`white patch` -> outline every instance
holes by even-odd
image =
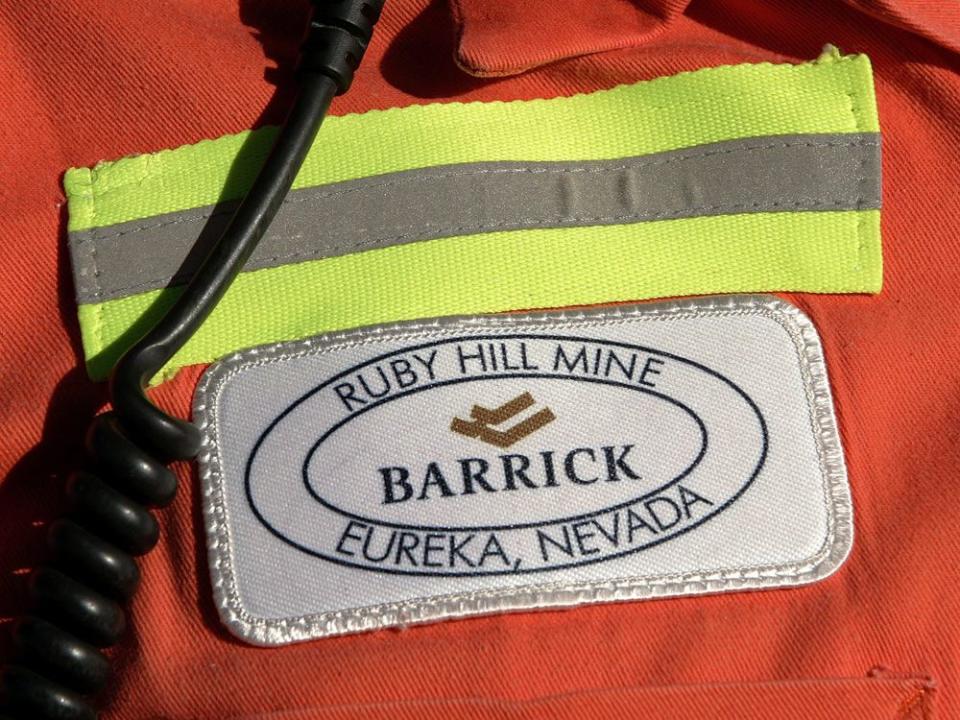
[[[444,319],[368,329],[245,350],[210,367],[199,385],[194,410],[206,438],[200,462],[213,587],[223,620],[235,634],[255,644],[274,645],[331,635],[474,614],[752,588],[796,586],[828,576],[849,553],[853,531],[849,489],[821,349],[815,330],[801,311],[773,297],[728,297],[590,311]]]

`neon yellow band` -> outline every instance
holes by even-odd
[[[712,68],[569,98],[511,102],[430,104],[326,119],[315,151],[308,157],[294,185],[298,188],[435,165],[502,160],[551,161],[616,158],[651,153],[731,139],[780,134],[878,132],[870,65],[866,56],[826,54],[815,62],[797,65],[750,64]],[[275,132],[267,128],[160,152],[68,171],[64,182],[70,202],[69,230],[77,231],[200,206],[241,196],[253,178]],[[232,167],[241,147],[248,154],[243,167]]]
[[[753,291],[876,292],[882,280],[878,210],[771,212],[676,219],[620,225],[530,229],[437,239],[243,273],[209,320],[166,369],[207,362],[242,347],[364,325],[423,317],[600,303],[666,296]],[[834,53],[804,65],[743,65],[709,69],[570,98],[505,103],[435,104],[330,119],[295,185],[304,187],[438,164],[514,160],[535,161],[603,159],[637,155],[733,139],[782,134],[876,132],[878,128],[869,63],[864,56],[840,57]],[[242,194],[259,163],[246,146],[244,166],[231,167],[245,141],[265,149],[271,133],[262,131],[67,172],[71,231],[81,231],[207,205]],[[103,378],[125,347],[180,291],[168,288],[79,307],[82,332],[90,375]]]
[[[771,213],[695,218],[641,224],[523,231],[522,243],[511,232],[483,234],[458,241],[438,240],[241,274],[217,310],[171,364],[173,368],[210,361],[234,349],[364,325],[424,317],[596,303],[606,301],[742,291],[797,290],[816,292],[871,292],[880,289],[879,211],[851,212]],[[79,308],[85,347],[93,350],[88,367],[94,377],[104,377],[127,342],[124,332],[140,318],[153,316],[180,293],[173,288]]]

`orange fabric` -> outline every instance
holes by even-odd
[[[960,569],[960,370],[960,239],[960,58],[954,51],[960,14],[915,1],[692,0],[689,4],[638,1],[657,32],[640,32],[641,19],[623,29],[630,37],[610,51],[583,28],[584,43],[572,45],[539,28],[528,0],[500,0],[496,14],[480,13],[481,0],[457,0],[459,27],[443,2],[392,0],[352,93],[334,104],[338,113],[432,101],[526,98],[569,94],[709,65],[748,61],[810,60],[826,41],[873,58],[883,133],[885,286],[879,297],[802,296],[793,298],[814,318],[824,339],[847,455],[856,511],[856,544],[847,565],[825,582],[799,589],[605,605],[563,611],[506,615],[340,638],[269,650],[244,646],[227,635],[216,619],[207,578],[196,484],[188,465],[179,466],[183,492],[163,517],[164,541],[144,562],[144,586],[132,609],[133,630],[115,654],[119,666],[105,719],[185,718],[550,717],[780,718],[810,720],[960,717]],[[25,609],[24,572],[43,556],[42,525],[62,509],[61,486],[67,471],[81,464],[83,431],[106,392],[84,378],[67,264],[60,176],[65,167],[197,141],[276,120],[289,98],[290,65],[307,7],[292,1],[179,0],[163,4],[64,0],[0,5],[0,119],[4,180],[0,187],[3,302],[0,306],[0,475],[0,617],[9,618]],[[475,56],[555,61],[513,76],[489,80],[465,74],[454,61],[458,37]],[[155,393],[165,406],[184,416],[200,369],[194,367]],[[568,1],[569,24],[577,30],[580,12],[596,19],[596,0]],[[554,49],[533,56],[527,44]],[[600,23],[603,39],[616,32]]]
[[[538,718],[655,718],[659,720],[689,720],[694,717],[714,720],[743,720],[747,718],[808,718],[813,707],[821,720],[875,720],[880,717],[901,720],[925,720],[931,711],[932,685],[923,679],[876,676],[862,679],[833,679],[755,683],[629,688],[560,693],[522,700],[487,698],[452,698],[433,700],[398,701],[365,705],[333,705],[321,708],[308,708],[281,715],[286,720],[350,720],[361,715],[366,720],[448,720],[455,717],[465,720],[534,720]]]
[[[459,28],[456,56],[459,67],[469,74],[481,77],[513,75],[559,59],[636,46],[649,41],[685,9],[689,0],[648,0],[639,4],[629,0],[610,0],[606,2],[578,3],[572,16],[569,3],[558,3],[551,0],[529,0],[521,5],[516,3],[492,3],[481,0],[450,0]],[[530,37],[550,37],[549,42],[529,42]]]

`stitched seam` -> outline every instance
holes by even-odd
[[[524,100],[507,100],[437,103],[369,110],[361,113],[350,113],[336,117],[339,122],[355,122],[369,116],[392,113],[408,113],[438,106],[448,109],[476,106],[492,106],[518,104],[533,105],[601,96],[633,89],[638,86],[653,87],[666,81],[672,81],[686,76],[712,74],[733,69],[771,68],[782,71],[820,71],[824,66],[814,61],[799,64],[763,62],[749,62],[698,69],[629,84],[625,83],[612,88],[549,98],[536,98]],[[762,101],[767,102],[763,91],[756,91],[751,88],[744,92],[729,94],[717,94],[667,102],[662,104],[643,103],[642,110],[666,110],[691,104],[704,106],[720,100],[739,100],[759,96]],[[160,151],[156,153],[123,158],[107,163],[107,171],[119,165],[139,162],[144,158],[152,158],[169,153],[189,154],[198,146],[225,138],[205,139],[197,143]],[[106,196],[140,184],[151,177],[162,176],[166,174],[162,166],[158,172],[147,171],[135,180],[115,183],[100,194]],[[861,55],[850,55],[831,61],[830,66],[837,66],[857,61]],[[224,136],[226,138],[248,136],[248,132]],[[830,90],[826,89],[822,92],[828,95]]]
[[[806,210],[822,210],[840,207],[845,201],[824,201],[810,202],[739,203],[699,206],[677,211],[601,216],[576,215],[545,218],[524,218],[503,222],[483,222],[459,226],[452,226],[426,222],[409,224],[398,228],[424,228],[423,232],[414,232],[375,238],[344,245],[304,250],[257,259],[258,266],[249,268],[247,272],[276,266],[294,260],[326,259],[340,256],[361,248],[396,243],[430,233],[429,239],[443,239],[453,236],[479,234],[503,228],[520,231],[545,226],[567,228],[566,223],[609,223],[616,221],[626,224],[630,221],[675,219],[698,216],[701,211],[725,211],[712,214],[718,216],[775,208],[802,208]],[[176,275],[164,275],[130,285],[113,288],[108,292],[97,290],[92,293],[93,297],[111,296],[132,291],[159,289],[158,286],[181,277]],[[274,240],[294,240],[309,236],[300,234],[274,236]],[[865,198],[857,196],[855,203],[858,209]]]
[[[928,688],[924,686],[918,688],[899,705],[895,718],[895,720],[908,720],[914,709],[919,705],[925,705]],[[928,717],[927,707],[921,706],[921,715],[924,719]]]
[[[857,212],[854,218],[855,237],[857,245],[856,250],[856,265],[855,270],[860,276],[860,287],[861,291],[865,289],[866,285],[864,261],[864,242],[865,244],[862,213]],[[853,122],[854,130],[859,131],[861,124],[855,97],[856,89],[853,75],[847,71],[847,76],[849,83],[849,88],[847,92]],[[862,194],[864,189],[866,162],[865,158],[861,153],[858,179],[858,194]]]
[[[395,226],[392,231],[417,228],[417,231],[376,237],[356,242],[302,250],[258,259],[259,265],[327,257],[377,245],[397,243],[426,234],[441,236],[481,233],[502,228],[519,229],[564,223],[604,223],[679,218],[701,213],[727,214],[783,208],[788,209],[820,210],[837,208],[844,204],[842,200],[826,201],[801,200],[793,202],[775,202],[733,203],[692,206],[662,212],[641,212],[616,215],[556,215],[546,218],[526,217],[503,222],[480,222],[458,226],[432,223],[428,221]],[[605,168],[507,168],[452,172],[429,176],[410,176],[398,180],[312,195],[308,198],[294,198],[284,201],[292,204],[309,202],[417,182],[439,181],[447,178],[519,173],[556,175],[586,173],[605,174],[633,168],[666,165],[707,156],[789,147],[877,147],[877,141],[817,143],[800,141],[789,143],[770,143],[733,149],[709,151],[655,161],[641,161]],[[165,274],[106,291],[99,281],[101,271],[98,265],[96,250],[100,241],[189,222],[196,222],[232,212],[232,210],[220,210],[150,225],[144,225],[111,234],[93,234],[78,241],[77,249],[92,242],[91,262],[95,277],[95,289],[91,297],[100,298],[135,291],[154,289],[178,277]],[[854,200],[854,211],[861,210],[865,199],[865,159],[861,157],[861,171],[858,180],[858,194]],[[308,235],[302,234],[274,236],[275,241],[300,239]]]
[[[906,720],[911,712],[922,699],[924,692],[923,688],[918,688],[902,702],[900,704],[897,710],[896,718]]]
[[[429,182],[451,178],[503,174],[602,174],[640,168],[656,167],[713,156],[794,147],[878,147],[878,141],[859,141],[824,143],[807,142],[773,143],[722,150],[707,151],[657,160],[639,160],[616,166],[597,168],[539,168],[535,167],[465,170],[426,176],[414,175],[380,183],[365,184],[359,187],[313,194],[309,197],[285,199],[282,205],[291,205],[338,197],[359,192],[373,191],[416,182]],[[97,240],[105,240],[189,222],[196,222],[223,215],[231,215],[234,211],[232,207],[213,211],[187,215],[183,217],[158,223],[143,225],[111,233],[101,233],[102,228],[92,228],[90,235],[79,240],[78,245]],[[397,173],[409,173],[430,168],[428,167],[397,171]],[[603,162],[592,160],[582,160],[579,162]],[[349,179],[339,182],[355,182]],[[505,162],[501,161],[480,161],[482,162]],[[561,162],[578,162],[574,161],[556,161]]]
[[[105,311],[103,303],[99,303],[94,312],[94,334],[96,345],[93,355],[102,351],[106,345],[105,338]],[[97,248],[95,243],[91,249],[91,265],[93,269],[95,290],[95,296],[99,297],[102,293],[102,285],[100,279],[100,269],[97,262]],[[91,222],[96,222],[97,208],[97,194],[96,183],[92,182],[90,199],[91,207]]]
[[[816,555],[827,555],[836,533],[836,519],[832,511],[832,496],[830,486],[830,467],[836,461],[830,456],[836,452],[835,448],[828,447],[820,430],[822,419],[822,408],[828,405],[832,409],[832,401],[828,398],[822,401],[818,395],[821,384],[811,370],[815,363],[826,365],[821,349],[815,355],[802,330],[788,325],[776,316],[770,316],[787,334],[791,340],[803,380],[804,392],[807,401],[809,425],[812,434],[815,439],[815,447],[821,474],[821,486],[823,490],[823,503],[827,519],[827,530],[824,544]]]
[[[237,366],[223,375],[210,391],[205,391],[206,395],[212,393],[215,418],[218,407],[217,398],[226,381],[235,375],[249,368],[288,360],[309,355],[317,355],[365,345],[400,339],[419,339],[448,336],[449,331],[438,330],[431,332],[397,333],[393,335],[385,334],[350,342],[334,343],[317,349],[310,347],[310,340],[298,342],[308,346],[302,351],[249,361],[241,360],[246,355],[255,356],[269,348],[257,348],[242,352],[232,358],[225,359],[223,363],[238,362]],[[754,310],[724,311],[710,310],[697,312],[677,313],[667,316],[648,315],[644,319],[667,321],[683,318],[756,314],[770,316],[780,324],[780,320],[768,311],[759,308]],[[709,571],[689,573],[644,581],[644,585],[653,585],[702,580],[706,575],[733,573],[742,574],[749,566]],[[562,327],[566,329],[626,324],[637,316],[622,316],[597,322],[564,323],[560,322],[540,324],[536,328],[542,330]],[[801,574],[800,568],[810,563],[811,561],[770,566],[758,570],[762,572],[768,569],[775,572],[791,568],[796,576]],[[491,596],[516,594],[519,588],[509,588],[496,591],[472,593],[478,596],[486,595]],[[415,598],[407,603],[430,601],[433,605],[442,602],[444,598]],[[355,612],[371,611],[375,612],[391,603],[354,609]],[[543,588],[569,586],[569,583],[559,582],[535,586],[542,592]],[[830,526],[823,548],[829,551],[832,541],[833,528]],[[815,565],[822,561],[823,549],[820,549],[812,561]],[[262,620],[251,618],[247,622],[262,624]],[[234,597],[237,606],[233,608],[236,613],[240,598]],[[803,357],[804,363],[810,359]]]

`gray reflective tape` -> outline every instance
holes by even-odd
[[[880,164],[879,135],[872,133],[775,136],[726,141],[637,157],[575,162],[488,162],[423,168],[292,191],[245,269],[252,270],[336,256],[412,242],[495,231],[617,224],[702,216],[764,212],[839,211],[880,207]],[[78,302],[95,303],[186,282],[221,232],[235,205],[226,203],[69,234]]]

